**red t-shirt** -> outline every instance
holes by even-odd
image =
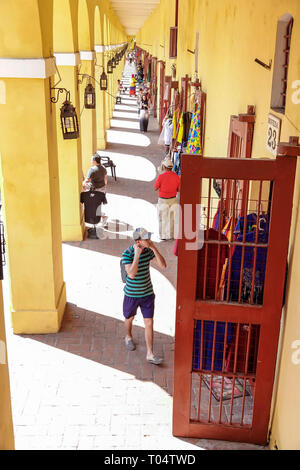
[[[180,189],[180,178],[177,174],[172,171],[165,171],[163,174],[159,175],[154,185],[155,189],[159,189],[159,191],[158,196],[162,198],[172,198],[177,196],[177,193]]]

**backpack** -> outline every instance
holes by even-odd
[[[120,263],[121,278],[123,283],[126,283],[127,275],[126,268],[125,270],[125,266],[126,265],[122,264],[122,259],[124,258],[121,258]],[[131,254],[131,252],[128,248],[125,252],[129,254]]]

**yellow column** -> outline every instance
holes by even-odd
[[[113,69],[113,75],[112,73],[111,78],[110,99],[110,118],[114,117],[113,116],[113,113],[115,104],[114,93],[114,82],[116,78],[116,68]]]
[[[85,89],[88,83],[88,79],[81,76],[79,77],[82,82],[79,86],[80,98],[81,122],[81,142],[82,166],[84,177],[86,175],[91,165],[91,157],[96,152],[97,148],[96,114],[96,110],[102,107],[98,96],[99,84],[92,79],[91,82],[95,89],[97,95],[96,98],[96,109],[88,109],[84,108],[84,95]],[[81,51],[80,55],[81,57],[81,61],[80,74],[86,74],[95,78],[95,52],[89,51]]]
[[[81,131],[82,132],[80,114],[85,111],[82,104],[80,108],[78,84],[78,71],[79,53],[69,53],[63,54],[55,54],[60,76],[62,81],[56,86],[66,88],[70,93],[70,99],[76,110],[79,123],[80,135],[79,139],[63,139],[60,121],[60,109],[65,99],[65,94],[61,94],[58,102],[55,106],[57,119],[57,137],[58,151],[59,171],[60,193],[62,235],[63,241],[82,241],[85,228],[83,213],[80,202],[80,193],[82,190],[83,173],[82,166]]]
[[[107,126],[106,119],[106,96],[108,96],[105,91],[101,91],[99,86],[97,86],[96,91],[96,99],[97,107],[96,111],[97,129],[97,150],[104,150],[106,147],[106,124]],[[98,52],[96,48],[97,60],[97,65],[103,65],[105,73],[107,74],[107,68],[105,64],[104,56],[104,52]],[[103,67],[96,67],[97,80],[100,81],[101,74],[103,73]]]
[[[3,80],[5,93],[0,105],[1,177],[1,194],[4,212],[10,281],[12,325],[15,333],[43,333],[58,332],[66,304],[65,285],[63,281],[62,264],[61,230],[55,117],[54,110],[50,103],[50,78],[44,79],[45,59],[32,59],[36,64],[34,69],[44,68],[41,74],[35,72],[38,78],[9,78]],[[31,63],[26,66],[27,60],[17,61],[11,59],[7,67],[12,67],[14,73],[21,73],[25,67],[27,76]],[[46,77],[54,73],[55,63],[53,59],[52,70]]]
[[[110,97],[112,85],[112,78],[113,74],[107,74],[108,78],[108,93],[105,93],[105,98],[106,114],[105,119],[106,125],[106,129],[110,129],[111,109],[111,95]],[[106,55],[105,66],[106,72],[107,70],[107,64],[109,60],[109,57],[107,56]]]
[[[7,359],[6,337],[5,333],[4,318],[2,291],[2,284],[0,281],[0,450],[14,450],[14,440],[10,393],[10,387],[8,366]]]

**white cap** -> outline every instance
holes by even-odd
[[[168,158],[166,158],[162,161],[162,165],[167,168],[173,168],[173,163],[171,159],[167,157]]]
[[[137,228],[133,233],[133,238],[135,241],[140,240],[147,240],[151,239],[151,233],[149,232],[144,228]]]

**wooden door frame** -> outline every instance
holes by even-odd
[[[154,116],[156,119],[157,115],[157,57],[153,57],[152,60],[152,94],[153,102]]]
[[[227,154],[229,158],[231,158],[232,138],[233,133],[237,135],[241,138],[243,142],[243,146],[241,150],[241,154],[242,158],[251,158],[252,154],[253,138],[254,128],[255,118],[256,120],[255,111],[255,107],[252,105],[247,107],[247,114],[240,114],[237,116],[231,116],[230,120],[230,124],[228,144],[228,150]]]
[[[159,107],[159,120],[160,132],[162,129],[163,117],[163,104],[164,94],[165,74],[165,62],[161,60],[157,61],[160,65],[160,70],[159,75],[160,79],[160,83],[159,90],[160,88]]]
[[[228,158],[251,158],[252,154],[254,130],[254,125],[256,120],[255,109],[255,105],[248,105],[246,114],[239,114],[238,116],[232,115],[230,118],[230,122],[227,154]],[[226,189],[225,208],[225,212],[227,215],[230,211],[229,207],[231,203],[232,182],[228,181]],[[233,151],[233,145],[235,141],[234,135],[236,136],[241,140],[242,144],[239,155],[235,155]],[[242,196],[239,205],[244,208],[245,201],[249,188],[247,184],[242,190]]]

